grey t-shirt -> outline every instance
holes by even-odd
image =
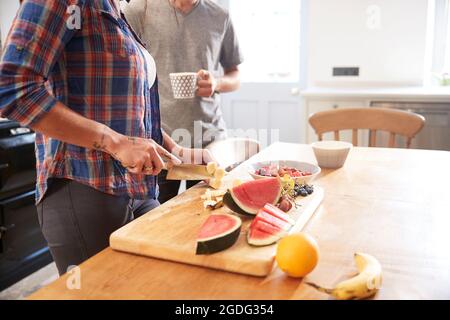
[[[147,45],[148,49],[156,62],[159,85],[162,125],[165,131],[181,144],[185,146],[199,147],[205,146],[214,140],[226,137],[226,128],[221,109],[219,95],[215,94],[210,98],[197,97],[193,99],[179,100],[174,99],[168,73],[179,72],[196,72],[201,69],[209,70],[215,77],[223,75],[223,69],[231,68],[240,64],[243,60],[238,44],[238,40],[229,15],[227,11],[212,1],[208,0],[199,0],[190,13],[184,14],[174,9],[167,0],[131,0],[129,4],[122,3],[122,9],[128,21]]]

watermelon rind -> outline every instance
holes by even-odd
[[[247,241],[250,245],[259,247],[271,245],[279,241],[281,238],[280,236],[273,234],[266,233],[267,237],[262,239],[254,238],[251,237],[251,229],[249,229],[247,235]],[[265,233],[265,232],[260,231],[260,232]]]
[[[211,237],[205,238],[198,238],[197,242],[196,255],[211,254],[222,251],[231,247],[237,240],[239,236],[241,229],[242,222],[240,218],[236,216],[227,214],[222,214],[236,220],[236,224],[229,230],[220,234],[215,235]]]
[[[255,216],[256,213],[250,213],[245,211],[237,205],[235,201],[233,199],[229,191],[227,191],[227,192],[223,197],[223,203],[231,210],[236,213],[247,216]]]
[[[288,221],[294,221],[285,214],[286,213],[277,212],[278,208],[273,207],[266,205],[264,208],[260,209],[250,225],[247,235],[247,241],[250,245],[257,246],[265,246],[273,244],[286,235],[293,225]],[[256,232],[258,236],[254,236]],[[269,209],[272,212],[268,212]]]
[[[265,203],[260,207],[251,207],[242,203],[234,193],[235,189],[238,188],[243,188],[246,184],[251,183],[260,183],[264,180],[267,180],[265,179],[259,179],[261,180],[257,180],[249,182],[244,183],[240,185],[229,190],[229,192],[233,201],[236,205],[235,210],[237,206],[240,210],[234,212],[246,212],[243,214],[247,214],[256,215],[258,211]],[[266,178],[271,180],[272,181],[276,179],[279,184],[279,187],[276,194],[274,195],[273,196],[271,201],[269,200],[265,202],[270,204],[275,205],[279,200],[281,196],[282,192],[282,185],[279,179],[278,178]],[[231,207],[230,209],[234,211]]]

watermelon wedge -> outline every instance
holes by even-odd
[[[242,222],[240,218],[236,216],[228,214],[211,214],[203,224],[199,232],[197,239],[197,245],[196,254],[212,254],[226,249],[232,246],[237,240],[240,233]]]
[[[277,242],[281,238],[278,235],[266,232],[258,228],[252,228],[248,231],[247,236],[247,241],[250,245],[257,246],[265,246],[270,245]]]
[[[282,220],[268,213],[262,209],[258,212],[258,214],[257,215],[252,222],[251,225],[255,224],[260,220],[261,220],[278,228],[282,230],[288,231],[292,226],[292,224]]]
[[[225,195],[223,200],[225,205],[226,205],[233,211],[242,214],[253,215],[257,214],[259,209],[263,208],[266,203],[273,204],[273,205],[277,203],[281,196],[282,186],[280,179],[276,177],[272,178],[268,178],[245,182],[229,190]]]
[[[255,228],[261,231],[262,231],[276,235],[282,236],[286,234],[286,231],[278,227],[268,223],[266,221],[262,220],[257,220],[252,226],[252,228]]]
[[[279,209],[267,203],[262,209],[260,209],[250,225],[247,235],[247,241],[250,245],[257,246],[265,246],[275,243],[285,235],[286,235],[291,228],[295,223],[295,221]]]
[[[293,225],[295,224],[295,221],[287,214],[283,211],[277,207],[269,203],[264,206],[264,211],[280,219]]]

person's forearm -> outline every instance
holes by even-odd
[[[100,150],[108,153],[114,155],[116,148],[126,137],[109,128],[105,125],[90,119],[84,117],[73,111],[58,101],[58,104],[54,107],[38,122],[30,127],[34,130],[52,138],[68,143],[86,148]]]
[[[240,88],[240,75],[239,70],[235,69],[226,72],[224,76],[218,79],[217,84],[216,91],[223,93],[235,91]]]

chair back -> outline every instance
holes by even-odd
[[[340,136],[339,132],[342,130],[352,130],[352,144],[358,146],[358,130],[363,129],[369,129],[370,135],[369,147],[376,147],[376,135],[377,131],[386,131],[390,133],[389,140],[389,147],[395,147],[395,139],[397,135],[406,137],[406,145],[409,149],[412,140],[423,127],[425,123],[425,118],[418,114],[411,112],[396,109],[376,108],[344,108],[319,112],[312,114],[309,118],[309,122],[318,136],[319,140],[323,140],[323,134],[329,132],[333,132],[335,140],[340,140]]]

